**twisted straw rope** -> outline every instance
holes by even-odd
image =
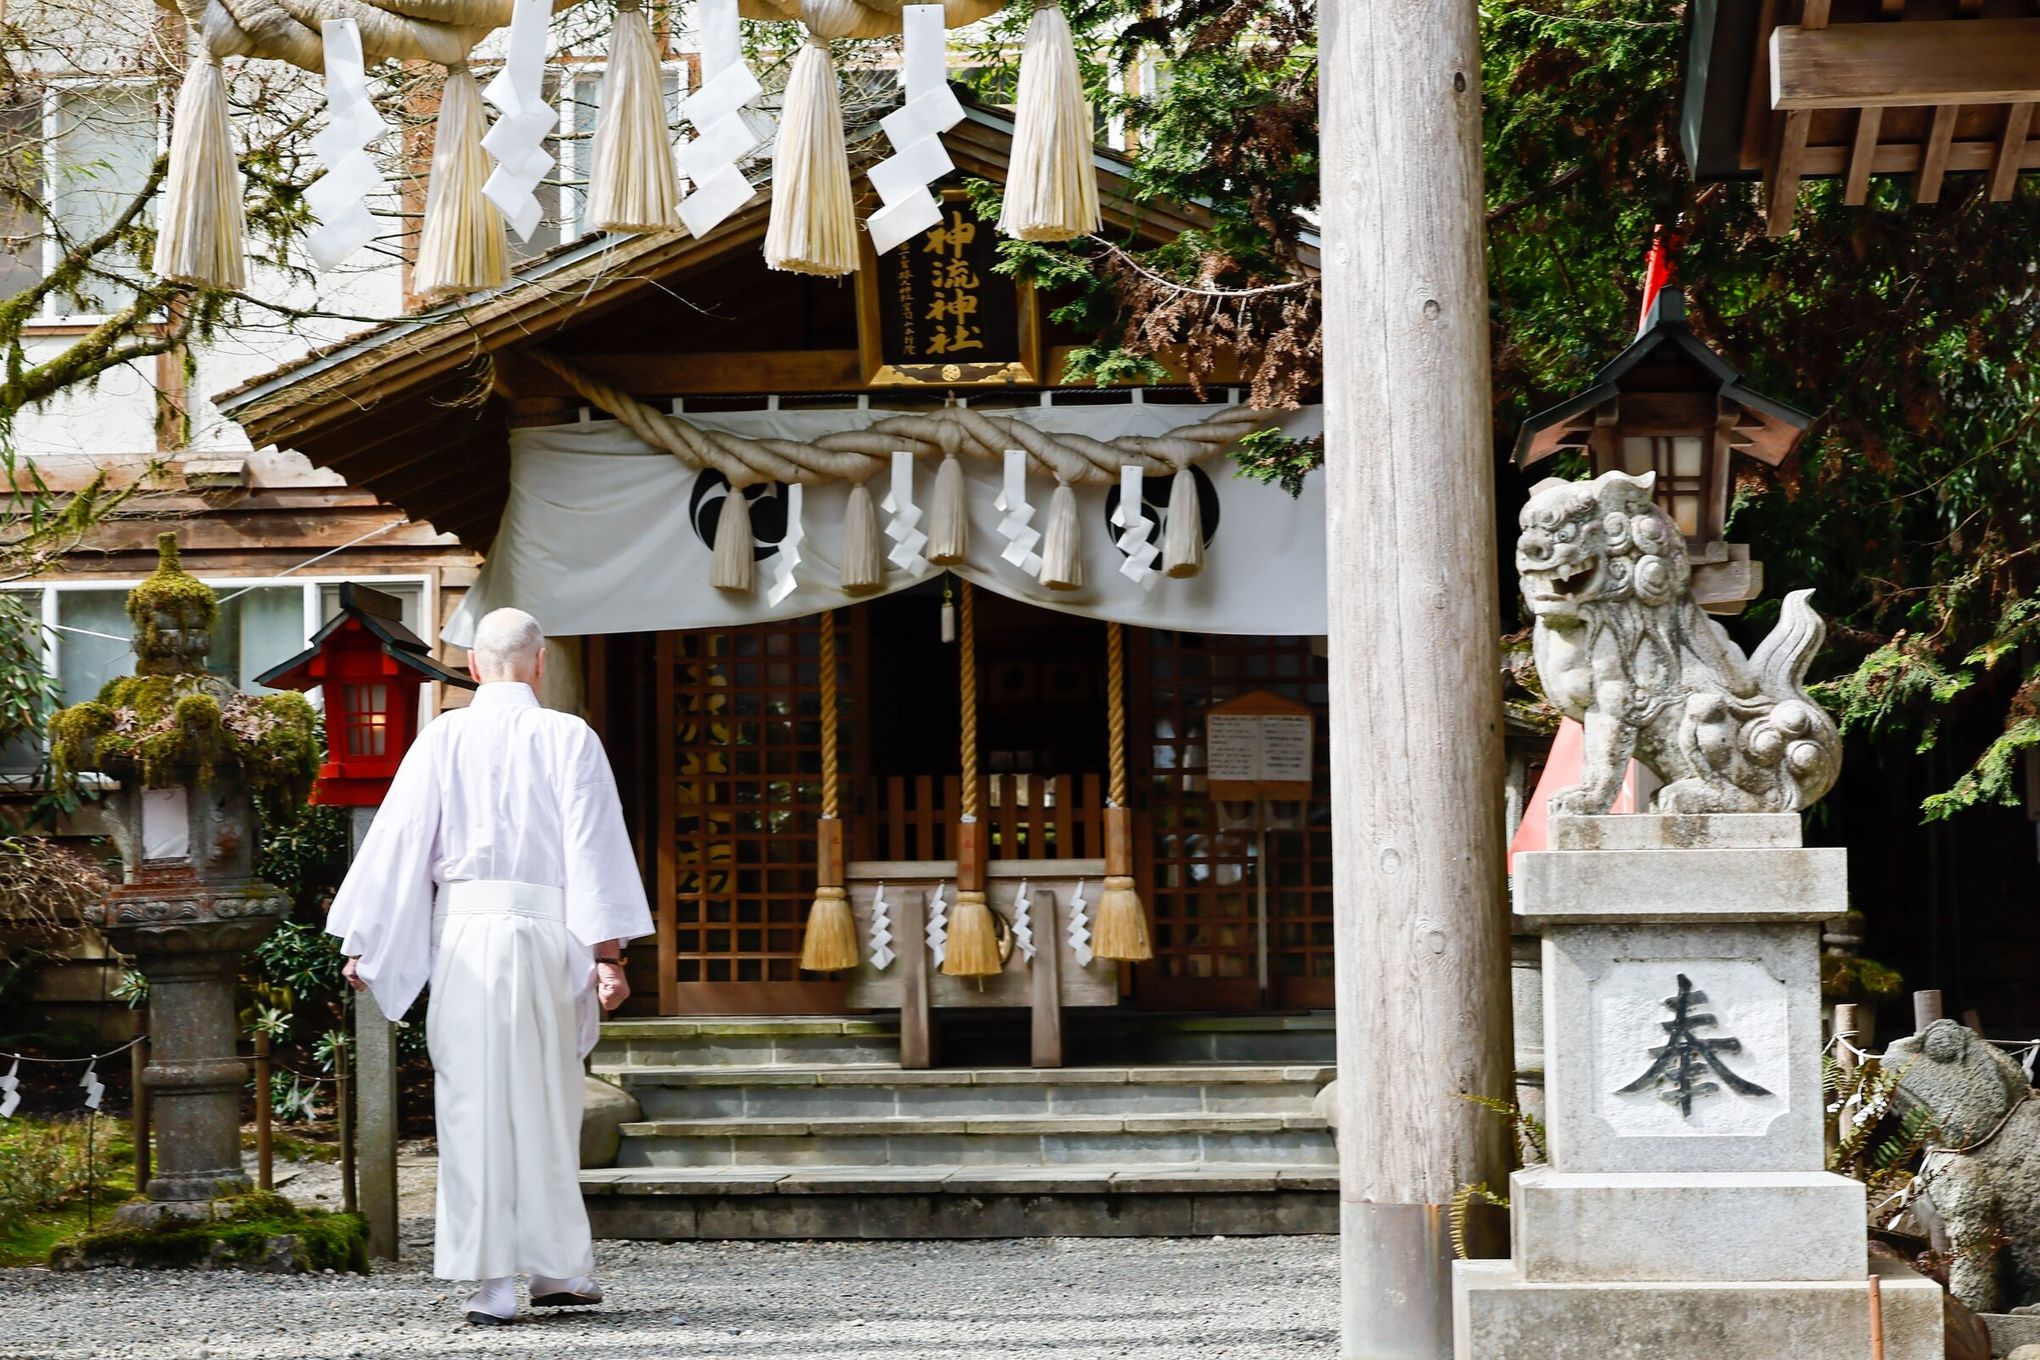
[[[838,672],[835,611],[824,611],[821,615],[819,663],[820,676],[822,786],[822,818],[833,820],[839,817],[840,774],[838,766]]]
[[[1104,486],[1118,482],[1122,466],[1133,465],[1154,476],[1220,455],[1272,420],[1272,413],[1231,406],[1160,436],[1125,436],[1105,442],[1078,434],[1052,433],[959,406],[889,417],[861,430],[828,435],[810,443],[780,438],[755,438],[705,429],[646,404],[540,349],[529,356],[567,382],[585,401],[609,413],[648,446],[668,452],[689,467],[714,469],[739,488],[765,481],[810,484],[833,478],[862,484],[901,448],[920,456],[939,457],[948,445],[956,453],[995,462],[1009,449],[1025,450],[1031,463],[1061,482]]]
[[[1109,806],[1126,807],[1129,798],[1126,752],[1126,719],[1124,695],[1124,646],[1123,625],[1117,622],[1107,622],[1107,637],[1109,768]]]
[[[978,709],[973,588],[967,580],[961,583],[959,640],[961,781],[960,786],[960,818],[975,819],[978,812]]]

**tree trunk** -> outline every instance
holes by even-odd
[[[1506,1171],[1506,1123],[1462,1096],[1507,1096],[1510,1082],[1509,942],[1503,867],[1503,780],[1482,187],[1477,11],[1474,0],[1327,0],[1320,12],[1330,674],[1339,1059],[1343,1356],[1348,1360],[1438,1360],[1451,1354],[1448,1206],[1457,1186],[1483,1180],[1499,1191]]]

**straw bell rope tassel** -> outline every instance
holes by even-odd
[[[731,484],[719,512],[712,550],[711,583],[715,589],[737,593],[751,593],[755,580],[755,562],[754,537],[748,497],[743,487]]]
[[[487,124],[480,91],[465,63],[449,69],[435,130],[426,206],[414,272],[415,291],[425,295],[466,293],[500,286],[507,279],[507,234],[499,210],[482,192],[491,172],[489,158],[481,143]]]
[[[1154,956],[1145,910],[1138,897],[1133,876],[1132,811],[1128,805],[1129,792],[1126,759],[1125,671],[1123,624],[1107,623],[1107,688],[1110,767],[1108,805],[1104,813],[1106,874],[1098,903],[1092,947],[1097,957],[1132,962],[1147,961]]]
[[[835,70],[827,42],[811,34],[798,53],[787,85],[779,135],[774,154],[774,184],[765,244],[765,262],[770,269],[831,277],[846,275],[857,269],[859,254],[858,229]]]
[[[846,500],[841,551],[841,585],[845,593],[853,595],[869,594],[884,589],[885,561],[882,553],[876,510],[868,486],[862,481],[850,487]]]
[[[588,203],[588,217],[602,230],[640,232],[673,230],[680,226],[678,177],[668,131],[662,72],[650,24],[639,0],[619,0],[594,140]]]
[[[1029,241],[1063,241],[1098,231],[1101,224],[1094,154],[1094,127],[1070,28],[1058,0],[1037,0],[1024,38],[1014,118],[1015,130],[999,230],[1006,235]]]
[[[961,584],[959,653],[960,741],[961,764],[959,821],[955,831],[958,893],[949,914],[942,973],[952,976],[983,977],[999,975],[1003,970],[997,927],[986,897],[987,824],[979,819],[978,748],[974,591],[969,581]]]
[[[835,615],[832,610],[821,615],[819,666],[821,718],[822,812],[818,830],[817,890],[807,923],[800,967],[810,972],[839,972],[856,966],[860,958],[855,923],[845,888],[843,827],[840,817],[840,773],[838,755],[838,668]]]

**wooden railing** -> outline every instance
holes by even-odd
[[[980,817],[989,824],[992,840],[991,858],[1001,861],[1099,858],[1103,853],[1104,782],[1101,774],[1076,775],[993,774],[982,779]],[[951,832],[959,799],[959,780],[954,776],[893,776],[873,781],[867,791],[866,820],[871,829],[866,851],[869,858],[899,861],[952,859]]]

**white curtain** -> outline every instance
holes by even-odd
[[[513,431],[510,497],[481,577],[443,633],[448,642],[465,644],[481,614],[504,605],[526,609],[552,636],[708,628],[812,614],[854,602],[838,588],[846,484],[831,481],[805,488],[798,587],[775,607],[768,600],[784,516],[783,488],[770,488],[753,500],[753,525],[760,552],[755,590],[742,594],[715,590],[710,583],[711,546],[721,497],[730,494],[718,479],[648,447],[614,421],[591,422]],[[1237,634],[1314,635],[1325,632],[1324,509],[1320,476],[1308,477],[1301,497],[1235,476],[1225,460],[1199,465],[1207,481],[1205,569],[1195,578],[1158,578],[1148,590],[1126,577],[1107,507],[1119,488],[1077,487],[1085,583],[1076,591],[1051,590],[1001,558],[1000,466],[965,457],[970,524],[969,559],[954,571],[985,589],[1045,607],[1148,627]],[[1096,406],[1042,406],[989,412],[1048,430],[1108,439],[1130,434],[1157,435],[1204,418],[1212,407],[1136,402]],[[897,412],[873,408],[687,415],[700,426],[743,434],[808,440],[873,423]],[[1147,478],[1143,496],[1159,546],[1170,486],[1167,476]],[[1054,482],[1038,472],[1026,484],[1034,529],[1045,531]],[[1322,431],[1317,407],[1283,413],[1282,428],[1299,438]],[[913,499],[926,513],[934,492],[935,460],[917,459]],[[941,574],[931,565],[916,574],[888,567],[887,593]],[[867,485],[882,502],[891,477],[883,467]]]

